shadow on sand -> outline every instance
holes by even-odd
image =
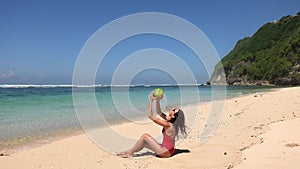
[[[146,156],[150,155],[155,156],[159,158],[161,157],[156,154],[156,153],[148,151],[149,152],[146,152],[134,155],[134,157],[139,157]],[[185,153],[190,153],[190,150],[186,149],[175,149],[174,154],[173,153],[172,157],[178,154]]]

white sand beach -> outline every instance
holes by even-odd
[[[211,103],[206,103],[182,108],[186,111],[196,111],[196,121],[194,127],[189,134],[187,138],[180,142],[176,147],[179,152],[170,158],[161,159],[150,153],[143,154],[137,157],[125,159],[114,155],[103,150],[90,140],[86,134],[81,134],[63,139],[38,147],[12,154],[6,155],[0,157],[0,164],[1,168],[9,169],[32,168],[88,169],[99,168],[114,168],[118,169],[123,168],[133,169],[144,168],[154,169],[169,168],[176,169],[195,168],[218,168],[222,169],[237,168],[270,168],[274,169],[291,168],[295,168],[300,167],[300,87],[281,88],[270,92],[250,94],[250,95],[225,100],[224,104],[222,117],[219,126],[209,140],[201,144],[198,137],[203,128],[203,125],[209,113]],[[161,128],[154,124],[150,124],[137,128],[135,124],[127,123],[113,127],[116,130],[132,137],[137,137],[146,132],[156,136],[161,132]]]

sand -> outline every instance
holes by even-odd
[[[223,168],[227,169],[232,168],[270,168],[274,169],[291,168],[297,168],[300,164],[300,87],[293,87],[289,88],[277,89],[271,92],[257,93],[235,98],[228,99],[224,101],[223,113],[217,129],[206,142],[200,143],[199,135],[205,127],[204,124],[209,114],[212,103],[207,103],[184,107],[185,112],[195,111],[195,123],[187,138],[179,142],[176,147],[179,153],[170,158],[164,159],[156,157],[153,153],[146,151],[138,153],[136,157],[125,159],[116,156],[112,153],[105,151],[92,141],[84,134],[73,136],[38,147],[0,157],[0,164],[1,168],[10,169],[19,168],[68,168],[77,169],[110,168],[154,168],[170,168],[174,169],[185,168]],[[127,136],[133,138],[137,138],[142,134],[146,132],[154,136],[160,136],[161,128],[152,123],[146,123],[142,126],[136,123],[127,123],[112,127],[114,130]],[[114,140],[111,144],[115,144]]]

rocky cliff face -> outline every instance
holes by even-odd
[[[211,77],[210,82],[213,86],[215,84],[242,85],[267,85],[271,84],[280,85],[300,85],[300,12],[295,16],[286,16],[277,21],[270,22],[261,27],[252,37],[247,37],[238,41],[233,50],[218,63],[215,67],[214,73]]]

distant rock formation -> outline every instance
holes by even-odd
[[[298,12],[296,16],[285,16],[278,20],[265,24],[251,37],[247,37],[238,41],[234,49],[217,64],[210,80],[210,84],[215,85],[219,84],[223,85],[224,81],[229,85],[268,85],[272,84],[277,85],[300,85],[300,12]]]

